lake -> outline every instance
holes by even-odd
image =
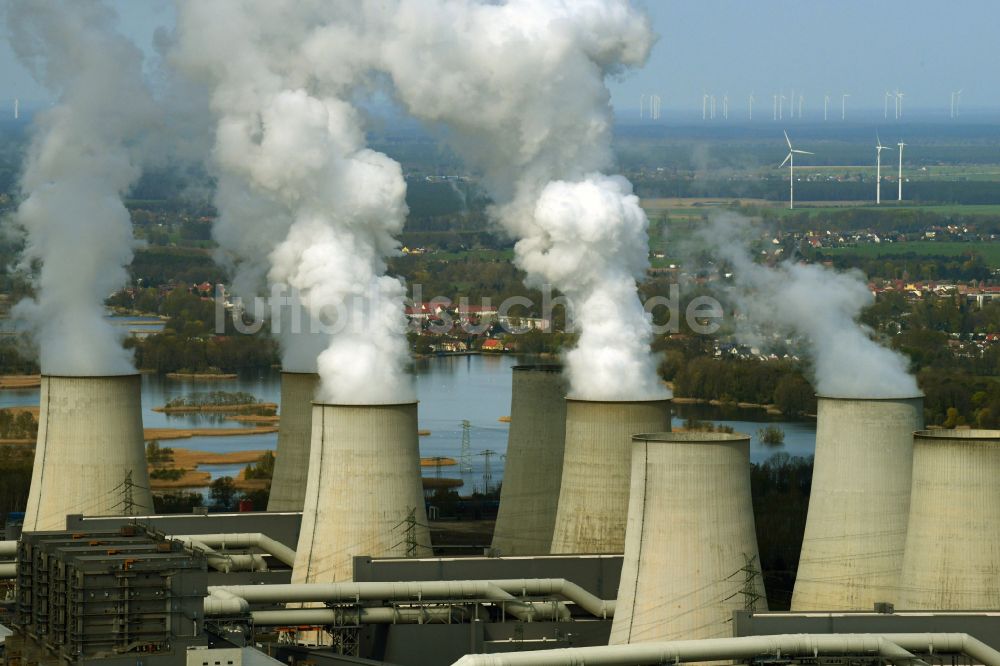
[[[498,484],[503,478],[503,456],[506,451],[508,425],[499,419],[510,414],[511,366],[532,361],[511,355],[470,355],[420,359],[414,363],[415,381],[419,398],[419,427],[431,433],[420,438],[420,452],[423,457],[442,456],[460,460],[464,419],[468,420],[473,470],[463,474],[458,466],[440,467],[441,477],[464,479],[463,493],[482,487],[488,458],[491,470],[491,484]],[[143,425],[154,428],[219,427],[235,428],[241,425],[214,414],[165,414],[152,410],[173,398],[211,390],[245,391],[265,402],[280,403],[280,374],[276,369],[240,373],[237,379],[220,381],[176,380],[146,373],[142,379]],[[815,445],[815,421],[786,421],[755,409],[726,408],[708,405],[674,405],[673,424],[678,428],[689,418],[730,426],[736,431],[752,435],[751,460],[760,463],[775,453],[782,452],[795,456],[811,456]],[[271,434],[220,437],[196,437],[162,442],[164,446],[219,452],[276,448],[277,435]],[[0,407],[38,405],[39,390],[0,390]],[[778,425],[785,433],[784,444],[776,446],[763,445],[756,436],[759,429],[769,424]],[[203,466],[215,478],[236,473],[242,465]],[[424,468],[425,476],[434,476],[439,472],[433,467]]]

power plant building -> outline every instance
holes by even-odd
[[[493,551],[500,556],[535,554],[546,554],[550,551],[561,482],[566,425],[565,382],[559,365],[514,366],[512,381],[511,418],[500,503],[492,543]]]
[[[902,563],[909,511],[913,444],[913,432],[922,428],[922,397],[871,399],[819,396],[815,459],[807,520],[791,607],[793,611],[826,610],[871,610],[875,603],[895,601]]]
[[[64,529],[67,514],[82,513],[90,515],[131,515],[152,513],[153,507],[146,462],[141,411],[141,380],[138,374],[88,377],[43,375],[41,379],[39,423],[31,483],[23,528],[25,532]]]
[[[709,639],[731,636],[733,611],[751,609],[766,610],[766,599],[760,569],[750,488],[749,435],[698,432],[639,434],[633,438],[631,484],[624,560],[610,640],[611,645],[652,641]]]
[[[625,544],[625,528],[628,510],[631,469],[631,448],[632,436],[639,433],[666,432],[670,430],[670,401],[665,399],[633,401],[594,401],[566,398],[566,435],[561,485],[551,552],[555,554],[576,553],[623,553]]]

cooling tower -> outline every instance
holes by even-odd
[[[566,434],[562,477],[551,552],[555,554],[568,553],[622,553],[624,549],[630,480],[631,438],[637,433],[666,432],[670,431],[670,400],[622,401],[591,401],[566,398]]]
[[[280,417],[276,458],[267,509],[269,511],[302,511],[308,472],[311,430],[312,401],[318,381],[318,374],[283,371],[281,375]]]
[[[41,383],[39,425],[32,477],[23,531],[64,530],[66,514],[81,513],[91,515],[122,515],[152,513],[153,507],[146,463],[141,408],[141,380],[138,374],[113,376],[85,377],[42,375]]]
[[[732,635],[732,612],[749,608],[767,610],[760,570],[750,487],[749,436],[737,434],[686,432],[638,435],[633,438],[630,494],[623,566],[610,640],[611,644],[657,641],[721,638]]]
[[[420,474],[417,428],[417,402],[399,404],[359,405],[313,404],[312,431],[309,466],[303,514],[292,578],[292,583],[348,581],[352,579],[352,558],[357,555],[386,556],[429,556],[431,552]]]
[[[566,423],[565,383],[559,365],[529,365],[513,367],[510,427],[500,504],[492,544],[493,549],[502,555],[548,554],[551,546],[562,473]]]
[[[901,568],[909,508],[912,462],[913,432],[922,427],[922,397],[874,399],[835,398],[819,396],[815,459],[807,521],[791,606],[792,611],[829,610],[871,610],[876,602],[893,602]]]
[[[912,496],[900,587],[896,607],[905,610],[1000,610],[1000,573],[997,565],[1000,547],[1000,430],[931,430],[917,432],[914,437]]]

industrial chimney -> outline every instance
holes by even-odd
[[[634,401],[594,401],[566,398],[566,435],[562,476],[551,552],[555,554],[572,553],[622,553],[625,545],[625,529],[628,507],[632,436],[639,433],[670,432],[670,401],[666,399]]]
[[[565,383],[560,365],[526,365],[513,367],[511,419],[500,504],[492,544],[493,549],[501,555],[529,555],[548,554],[550,550],[561,481],[566,422]]]
[[[750,608],[766,610],[766,599],[760,569],[750,486],[749,436],[740,434],[685,432],[635,435],[632,446],[631,485],[623,566],[610,639],[611,644],[657,641],[706,639],[732,636],[732,611]]]
[[[913,432],[922,428],[922,397],[865,399],[818,396],[818,415],[814,470],[805,532],[791,606],[792,611],[831,610],[871,610],[876,602],[893,602],[901,569],[910,498],[913,440]]]
[[[43,375],[41,379],[40,414],[31,485],[23,531],[64,530],[66,514],[79,513],[91,515],[132,515],[153,513],[153,507],[144,448],[144,437],[141,413],[141,380],[138,374],[88,377]]]
[[[281,377],[280,417],[275,465],[267,507],[267,511],[302,511],[306,488],[310,449],[312,402],[319,379],[317,374],[283,371]]]
[[[1000,607],[1000,578],[997,574],[996,548],[1000,527],[1000,486],[997,481],[1000,470],[1000,430],[930,430],[914,433],[912,497],[900,585],[896,606],[903,610],[986,610]]]
[[[395,404],[359,405],[313,404],[311,446],[303,514],[292,577],[292,583],[350,581],[352,577],[352,558],[357,555],[386,556],[428,556],[431,552],[420,474],[417,432],[417,402]]]

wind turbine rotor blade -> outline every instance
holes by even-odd
[[[790,152],[798,154],[814,155],[816,153],[800,150],[794,149]]]
[[[792,147],[792,145],[786,131],[783,130],[783,133],[786,140],[786,142],[790,150]]]
[[[792,153],[790,152],[779,166],[779,168],[780,168],[786,165],[792,157]]]

